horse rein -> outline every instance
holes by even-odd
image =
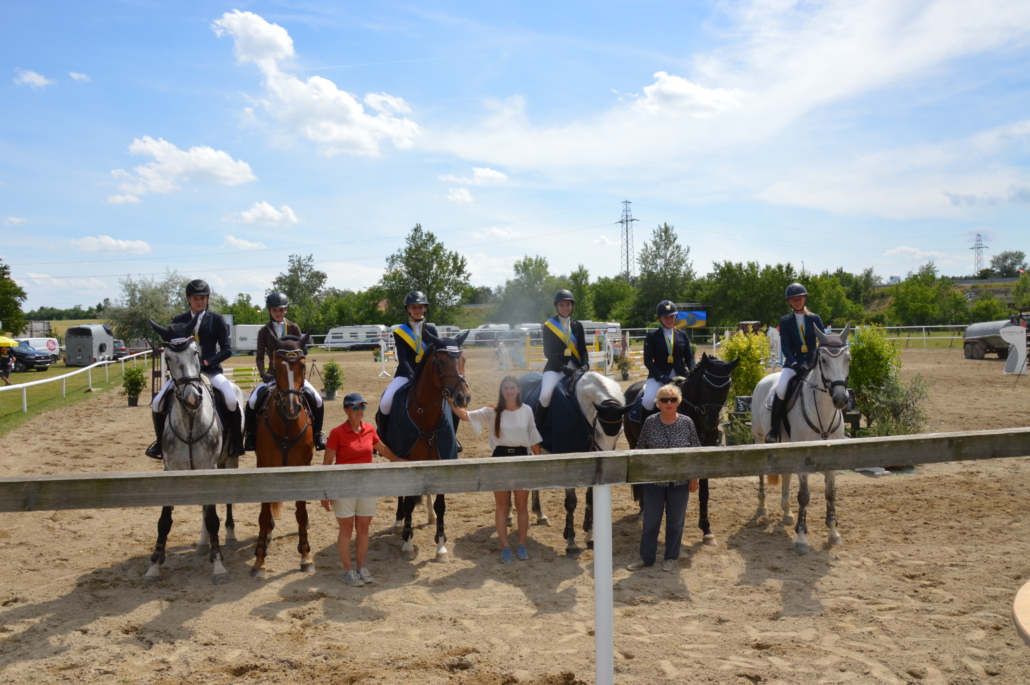
[[[179,378],[173,378],[173,393],[176,400],[183,408],[189,418],[189,434],[185,437],[181,436],[176,430],[174,422],[169,422],[168,426],[179,441],[185,443],[188,447],[188,451],[190,470],[194,470],[193,445],[198,442],[208,434],[217,419],[217,412],[212,411],[212,419],[208,424],[204,431],[195,437],[193,435],[196,413],[202,405],[205,395],[203,391],[204,385],[201,376],[184,376]],[[192,408],[188,405],[183,397],[181,388],[187,385],[196,387],[199,399],[196,407]]]
[[[849,376],[843,380],[829,381],[823,371],[821,353],[824,349],[830,357],[837,357],[847,349],[846,345],[823,345],[818,348],[816,366],[820,374],[822,387],[806,381],[806,385],[812,390],[830,394],[836,385],[847,386]],[[834,411],[834,418],[831,419],[829,428],[823,430],[823,424],[817,402],[814,406],[819,427],[813,424],[805,408],[805,393],[801,392],[802,415],[810,429],[820,434],[821,439],[827,440],[829,435],[841,426],[843,419],[843,412],[839,409]],[[831,351],[830,347],[837,348],[835,352]],[[834,420],[838,421],[834,427]]]
[[[293,447],[312,425],[311,412],[307,405],[306,397],[302,390],[293,389],[283,390],[279,386],[277,373],[275,377],[276,382],[270,400],[285,428],[286,432],[285,437],[281,439],[272,427],[269,421],[269,411],[264,411],[264,423],[269,433],[282,452],[282,466],[287,466],[289,454]],[[285,415],[283,407],[291,395],[298,395],[302,406],[305,411],[305,424],[292,439],[290,436],[290,425],[299,418],[291,419]],[[276,356],[282,356],[288,361],[304,360],[305,355],[298,350],[276,350]]]
[[[706,369],[702,373],[702,400],[704,397],[704,386],[710,387],[715,390],[721,390],[728,387],[732,380],[730,376],[724,376],[710,375]],[[711,402],[698,402],[696,404],[682,397],[681,401],[699,415],[705,415],[708,409],[712,409],[717,412],[721,411],[723,404]],[[725,379],[718,383],[712,380],[712,378],[721,379]]]

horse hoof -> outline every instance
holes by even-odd
[[[307,573],[315,573],[315,566],[313,562],[310,563],[302,563],[300,567],[300,571]]]
[[[716,538],[713,534],[707,534],[703,536],[703,544],[707,546],[711,546],[713,547],[718,545]]]
[[[756,517],[764,517],[769,514],[769,510],[765,507],[759,507],[756,511]]]
[[[795,518],[792,514],[785,514],[781,520],[781,524],[785,526],[791,526],[796,523]]]
[[[552,525],[550,519],[545,516],[538,516],[537,521],[537,525],[546,526],[548,527]]]
[[[228,583],[230,579],[228,575],[214,575],[212,578],[212,583],[217,586],[221,584]]]
[[[803,555],[809,553],[809,546],[805,543],[798,542],[794,545],[793,549],[796,554]]]
[[[153,584],[160,580],[160,576],[153,576],[145,575],[142,580],[143,583],[148,585]]]
[[[566,556],[570,558],[578,558],[582,556],[582,551],[578,546],[573,548],[566,548]]]
[[[442,553],[438,553],[435,557],[435,561],[439,563],[445,563],[449,562],[449,553],[446,552]]]
[[[265,579],[265,569],[252,569],[250,573],[250,577],[258,579]]]
[[[406,561],[412,561],[415,559],[415,555],[414,550],[402,550],[401,555],[402,559]]]
[[[198,544],[196,548],[196,553],[199,555],[208,554],[211,548],[209,544]]]
[[[831,536],[828,541],[831,546],[842,546],[843,544],[842,536],[838,535],[836,536]]]

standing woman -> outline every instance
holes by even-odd
[[[339,557],[345,570],[343,579],[348,585],[360,587],[375,580],[365,566],[369,544],[369,527],[376,510],[376,497],[365,498],[360,497],[320,501],[325,511],[333,511],[338,521],[339,531],[337,544]],[[382,441],[373,426],[362,421],[367,405],[359,393],[349,393],[344,398],[343,403],[347,420],[331,431],[325,451],[323,465],[338,464],[373,464],[373,448],[393,463],[398,458]],[[352,569],[350,541],[352,530],[356,530],[355,553],[357,570]]]
[[[521,389],[516,377],[509,375],[502,379],[497,405],[470,411],[451,405],[453,412],[462,420],[470,422],[474,431],[479,435],[483,423],[490,427],[489,441],[493,456],[525,456],[531,452],[539,456],[541,438],[534,421],[533,413],[528,406],[522,403]],[[507,536],[507,520],[509,501],[513,493],[517,514],[518,536],[517,559],[524,560],[529,559],[525,544],[529,527],[528,490],[495,491],[495,524],[502,547],[501,558],[502,563],[509,563],[513,560]]]
[[[8,347],[2,347],[0,350],[0,377],[4,382],[6,387],[12,384],[9,379],[12,366],[12,357]]]
[[[542,376],[539,402],[537,407],[536,422],[538,428],[543,426],[547,408],[549,407],[554,389],[564,375],[570,375],[580,367],[589,368],[589,359],[582,323],[571,318],[575,303],[575,299],[571,291],[562,288],[554,295],[554,304],[557,315],[545,322],[542,327],[543,352],[547,360]]]
[[[826,331],[821,318],[808,310],[806,305],[808,293],[805,287],[799,283],[793,283],[786,288],[785,298],[793,311],[780,319],[779,325],[782,349],[785,361],[775,393],[771,415],[771,427],[766,437],[766,444],[779,442],[779,434],[783,418],[788,383],[804,368],[812,364],[816,347],[816,337],[815,330]]]
[[[222,373],[221,362],[231,357],[233,353],[230,344],[228,327],[223,316],[207,309],[211,291],[207,282],[201,279],[194,279],[187,284],[185,291],[190,310],[172,318],[172,324],[188,324],[195,319],[199,319],[194,328],[194,337],[197,341],[202,361],[201,373],[208,379],[212,388],[220,394],[229,413],[228,426],[224,426],[229,444],[229,457],[241,456],[244,452],[242,441],[241,411],[231,385]],[[156,459],[162,459],[162,439],[167,412],[161,409],[164,396],[175,383],[170,378],[152,402],[152,416],[157,440],[146,450],[146,455]]]
[[[410,291],[405,298],[405,309],[408,315],[408,321],[395,329],[393,334],[398,365],[393,379],[382,395],[379,406],[383,422],[381,426],[383,434],[387,434],[386,428],[392,408],[394,396],[398,390],[409,382],[414,384],[426,361],[427,343],[440,343],[435,326],[424,322],[428,307],[428,300],[422,291]]]
[[[644,484],[643,509],[643,526],[640,547],[640,559],[628,565],[628,570],[635,571],[647,566],[653,566],[656,560],[658,537],[664,512],[666,521],[664,558],[662,571],[671,571],[675,568],[680,552],[686,510],[690,492],[697,492],[698,480],[681,480],[668,482],[650,483]],[[663,449],[701,446],[693,421],[688,417],[678,413],[678,407],[683,397],[678,386],[671,384],[660,388],[657,393],[657,400],[661,412],[650,416],[645,420],[635,449]]]
[[[690,341],[685,331],[675,328],[678,309],[670,300],[664,300],[657,305],[656,313],[662,325],[647,335],[644,342],[644,363],[649,373],[644,389],[642,400],[645,411],[654,411],[657,392],[663,386],[673,382],[674,377],[684,377],[697,366]]]
[[[256,364],[260,377],[269,390],[275,385],[275,375],[265,369],[265,355],[268,354],[270,367],[274,351],[269,342],[270,338],[281,339],[286,336],[302,337],[299,326],[286,318],[289,302],[287,295],[281,292],[273,292],[266,297],[266,305],[270,318],[269,322],[259,330],[256,345]],[[306,378],[303,383],[303,391],[307,397],[312,411],[312,425],[316,452],[326,449],[326,435],[322,432],[324,419],[324,409],[322,397]],[[263,386],[256,386],[250,395],[245,412],[245,439],[244,446],[247,451],[254,451],[256,447],[256,417],[255,408],[260,395],[268,390],[259,392]]]

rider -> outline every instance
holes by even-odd
[[[440,339],[434,325],[424,322],[428,307],[428,301],[424,293],[418,290],[409,292],[405,298],[404,307],[409,317],[408,321],[395,329],[393,333],[398,366],[393,379],[382,395],[379,406],[383,419],[388,420],[392,407],[394,396],[399,389],[408,383],[415,383],[428,358],[425,354],[429,343],[439,343]],[[387,435],[384,423],[381,434]]]
[[[289,302],[287,295],[281,292],[273,292],[266,297],[266,306],[269,312],[270,321],[258,331],[256,350],[256,365],[259,373],[265,384],[257,387],[252,391],[245,410],[244,448],[248,451],[255,451],[257,420],[255,409],[260,398],[258,398],[275,385],[275,373],[265,370],[265,356],[267,351],[270,366],[274,352],[269,343],[270,336],[280,339],[286,336],[302,337],[299,326],[286,318]],[[326,449],[326,437],[322,430],[324,418],[324,410],[322,397],[306,378],[303,383],[303,389],[312,411],[312,425],[316,452]]]
[[[786,401],[786,394],[790,380],[800,373],[805,373],[813,361],[816,347],[816,339],[815,330],[826,331],[821,318],[807,309],[806,303],[808,294],[806,289],[801,283],[792,283],[786,289],[785,298],[793,311],[780,319],[779,325],[782,349],[785,361],[775,393],[772,410],[771,427],[766,438],[767,443],[778,442]]]
[[[199,347],[202,361],[202,373],[206,376],[212,388],[220,393],[230,414],[226,428],[229,447],[229,456],[239,456],[243,454],[240,410],[231,384],[222,373],[221,362],[233,355],[230,345],[228,327],[222,315],[207,310],[210,293],[210,286],[203,279],[196,279],[189,282],[184,290],[191,310],[176,316],[172,319],[172,324],[187,324],[199,317],[194,329],[194,336]],[[166,392],[175,384],[170,378],[152,402],[152,414],[156,440],[146,451],[147,456],[157,459],[162,459],[162,437],[167,413],[161,411],[162,401]]]
[[[684,377],[697,366],[694,357],[689,338],[685,331],[675,328],[678,309],[670,300],[663,300],[657,305],[656,312],[662,326],[647,335],[644,342],[644,363],[649,373],[644,389],[642,403],[646,411],[654,411],[657,392],[663,386],[673,382],[674,377]]]
[[[589,369],[589,359],[582,323],[571,318],[575,302],[574,294],[566,289],[561,289],[555,294],[553,302],[558,315],[546,321],[542,327],[543,351],[547,360],[542,376],[540,395],[536,411],[537,428],[542,430],[547,409],[550,405],[554,389],[564,375],[570,375],[580,368]]]

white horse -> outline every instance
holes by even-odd
[[[202,362],[192,331],[200,317],[195,317],[191,323],[164,328],[151,321],[151,325],[165,343],[164,354],[168,370],[175,384],[162,439],[164,467],[166,471],[230,468],[238,467],[238,458],[228,456],[228,443],[214,405],[214,394],[201,377]],[[229,581],[218,540],[219,522],[215,504],[203,505],[203,523],[196,551],[201,554],[209,550],[213,571],[212,582],[217,585]],[[165,562],[165,549],[172,522],[172,506],[163,506],[158,525],[158,538],[149,568],[142,581],[147,584],[160,580],[161,565]],[[236,541],[232,520],[231,505],[227,505],[226,545],[234,545]],[[241,390],[233,384],[233,391],[239,403],[246,401]]]
[[[786,415],[790,425],[790,436],[781,428],[781,441],[798,442],[822,440],[839,440],[845,438],[843,412],[848,400],[847,384],[851,356],[846,343],[850,328],[848,323],[839,335],[828,335],[816,330],[819,346],[816,350],[813,367],[807,378],[800,381],[802,386],[796,402]],[[756,444],[762,444],[771,427],[771,410],[766,404],[779,383],[780,373],[764,377],[754,389],[752,399],[752,426]],[[807,473],[800,473],[798,499],[799,511],[795,530],[798,535],[793,550],[801,555],[808,552],[806,515],[810,496]],[[835,471],[826,471],[825,476],[826,521],[829,545],[842,545],[842,539],[837,530],[835,507]],[[781,503],[783,513],[782,524],[787,525],[795,522],[790,506],[790,473],[783,476]],[[765,479],[759,475],[759,502],[756,516],[768,515],[765,498]],[[779,476],[769,476],[769,486],[777,485]]]

